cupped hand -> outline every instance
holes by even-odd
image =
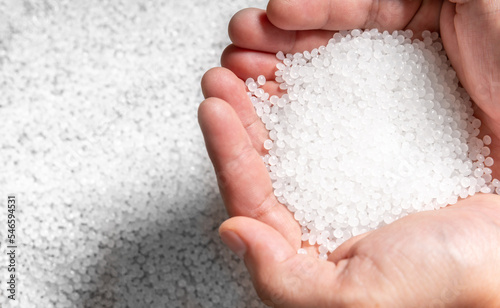
[[[500,1],[463,1],[459,4],[443,1],[395,1],[271,0],[266,11],[251,8],[237,13],[230,22],[229,33],[233,43],[225,51],[222,58],[223,68],[212,69],[203,77],[202,86],[206,99],[199,107],[199,118],[209,155],[214,165],[222,197],[231,218],[220,227],[222,240],[244,259],[260,296],[268,305],[288,307],[332,307],[341,306],[420,307],[428,305],[449,306],[500,305],[499,295],[495,293],[500,287],[500,201],[498,196],[474,196],[446,209],[410,215],[378,230],[353,238],[339,247],[330,257],[328,262],[317,260],[314,247],[306,247],[309,255],[297,255],[297,249],[301,247],[300,228],[290,212],[276,200],[267,171],[260,156],[266,153],[262,145],[268,135],[248,98],[243,80],[263,74],[270,81],[274,78],[277,51],[300,52],[324,45],[336,30],[356,28],[411,29],[418,35],[424,29],[441,32],[444,45],[462,83],[480,108],[477,113],[483,122],[482,130],[493,136],[492,157],[497,158],[500,130],[499,92],[500,78],[500,10]],[[280,94],[275,82],[268,81],[264,87],[269,93]]]

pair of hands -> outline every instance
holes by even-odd
[[[328,307],[347,306],[422,307],[468,306],[500,307],[500,198],[495,195],[477,195],[440,210],[409,215],[391,224],[349,240],[332,253],[327,262],[318,260],[315,247],[306,247],[308,255],[298,255],[297,251],[301,246],[299,225],[288,210],[276,201],[267,171],[260,157],[266,152],[262,145],[268,135],[247,96],[244,79],[264,74],[267,80],[274,80],[277,51],[300,52],[324,45],[336,30],[359,28],[378,28],[382,30],[411,29],[417,34],[424,30],[439,31],[450,59],[463,85],[477,105],[476,116],[483,121],[482,131],[492,136],[492,157],[497,160],[496,169],[500,167],[500,1],[473,0],[449,1],[358,0],[354,1],[328,0],[270,0],[267,10],[247,9],[236,14],[230,22],[229,31],[232,43],[222,54],[222,68],[215,68],[207,72],[202,81],[203,93],[207,99],[199,106],[199,119],[209,155],[214,165],[221,193],[230,217],[220,228],[221,238],[233,251],[243,258],[259,295],[266,305],[280,307]],[[264,87],[268,93],[280,94],[276,82],[268,81]],[[493,175],[500,175],[495,168]]]

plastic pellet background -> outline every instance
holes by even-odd
[[[250,6],[265,8],[266,0],[185,1],[99,0],[0,0],[0,307],[261,307],[244,266],[221,242],[217,233],[218,225],[227,218],[197,122],[197,107],[203,99],[199,82],[206,69],[219,65],[220,53],[229,42],[227,24],[231,16],[240,9]],[[10,192],[17,195],[17,298],[16,302],[6,299],[7,260],[5,239],[7,235],[6,212],[7,196]]]

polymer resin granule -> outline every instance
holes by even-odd
[[[200,79],[205,71],[219,64],[220,54],[230,42],[227,36],[227,22],[235,12],[250,6],[264,7],[265,3],[259,0],[209,1],[71,0],[0,0],[0,308],[107,307],[183,307],[263,307],[254,291],[244,264],[223,245],[217,233],[218,226],[227,218],[196,117],[197,109],[203,98],[200,88]],[[8,259],[5,242],[7,237],[6,214],[7,194],[17,195],[17,297],[14,302],[5,297]]]
[[[345,31],[335,34],[326,46],[296,54],[278,53],[276,80],[286,92],[280,97],[266,93],[259,87],[265,84],[265,78],[259,76],[258,80],[248,79],[246,84],[257,113],[269,131],[269,139],[264,142],[264,148],[270,152],[263,157],[273,183],[274,193],[279,202],[287,206],[302,227],[302,240],[319,246],[320,258],[326,259],[328,253],[353,236],[375,229],[413,212],[440,208],[477,193],[491,193],[498,187],[498,181],[492,181],[491,167],[493,163],[488,146],[492,140],[489,136],[479,139],[481,121],[473,116],[472,104],[465,90],[459,86],[455,71],[451,67],[437,33],[423,32],[423,40],[412,40],[412,31],[380,32],[374,29]]]

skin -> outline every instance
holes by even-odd
[[[314,247],[309,247],[300,241],[300,228],[287,209],[275,199],[268,174],[260,157],[265,151],[262,145],[267,133],[247,96],[243,80],[263,74],[270,80],[274,78],[277,51],[300,52],[324,45],[336,30],[356,28],[411,29],[418,35],[422,30],[440,31],[445,48],[462,84],[475,102],[476,114],[483,122],[482,131],[492,137],[492,158],[500,160],[500,1],[442,1],[382,0],[378,1],[304,0],[271,0],[266,10],[248,9],[238,12],[230,22],[229,32],[232,43],[222,55],[222,67],[207,71],[201,83],[206,100],[199,106],[199,119],[209,155],[213,163],[224,203],[231,218],[220,226],[221,239],[244,260],[259,295],[268,306],[279,307],[500,307],[500,196],[479,194],[440,210],[409,215],[391,224],[349,240],[332,253],[327,261],[318,260]],[[269,81],[264,88],[269,93],[280,94],[275,82]],[[298,255],[296,250],[302,246],[308,251],[308,255]],[[493,175],[500,175],[497,162]]]

